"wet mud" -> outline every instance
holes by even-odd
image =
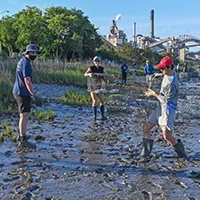
[[[200,121],[196,120],[195,122],[177,119],[174,130],[174,136],[182,140],[189,159],[177,159],[177,155],[172,148],[163,138],[160,127],[156,126],[152,131],[152,137],[154,141],[153,149],[150,157],[142,160],[139,155],[142,147],[142,125],[146,119],[146,113],[138,113],[139,108],[133,106],[128,108],[132,112],[117,111],[119,112],[105,112],[109,119],[102,121],[99,119],[95,122],[92,117],[92,109],[89,107],[70,107],[59,102],[47,101],[41,106],[45,108],[51,108],[56,112],[56,117],[52,120],[47,121],[30,119],[28,125],[27,135],[32,135],[30,141],[37,145],[37,150],[20,150],[15,147],[17,143],[6,137],[0,144],[0,199],[5,200],[23,199],[44,200],[57,199],[62,200],[66,199],[70,200],[91,199],[131,199],[146,200],[163,199],[172,200],[176,199],[191,200],[200,199]],[[42,93],[43,97],[57,97],[69,88],[52,85],[50,90],[46,85],[35,85]],[[8,120],[9,124],[13,126],[17,134],[18,132],[18,115],[9,116],[5,115],[0,118]]]

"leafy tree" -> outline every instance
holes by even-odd
[[[159,55],[161,55],[161,59],[166,56],[170,56],[174,61],[175,66],[176,65],[180,62],[178,58],[177,60],[177,57],[174,52],[164,52]],[[182,62],[181,61],[181,63],[182,63]]]
[[[52,50],[54,51],[54,55],[56,55],[56,58],[61,57],[69,59],[80,58],[78,59],[87,58],[93,56],[95,51],[96,47],[100,46],[101,40],[96,31],[98,29],[95,29],[88,19],[88,17],[84,17],[82,11],[74,9],[68,10],[64,7],[65,8],[59,7],[50,7],[45,10],[45,17],[48,22],[48,29],[52,32],[53,36]]]
[[[13,51],[15,42],[17,39],[17,34],[14,28],[13,29],[13,25],[15,22],[15,18],[7,16],[8,17],[3,17],[1,21],[0,19],[0,42],[3,46],[7,48],[9,53],[9,56],[11,56]]]
[[[73,46],[73,42],[71,40],[69,36],[69,28],[73,18],[70,14],[66,7],[62,8],[63,7],[51,7],[46,9],[45,10],[44,17],[48,23],[48,26],[47,26],[52,35],[53,40],[51,46],[51,51],[54,57],[58,58],[62,56],[60,55],[61,56],[58,55],[66,51],[66,55],[67,54],[70,48],[67,48],[68,44],[69,46]]]
[[[130,63],[135,62],[139,64],[145,64],[146,60],[148,60],[151,62],[149,63],[155,64],[159,63],[162,56],[158,54],[158,53],[153,50],[152,50],[149,48],[140,49],[138,48],[133,48],[131,44],[124,44],[122,47],[121,51],[118,51],[118,54],[122,59],[123,60]]]
[[[15,21],[14,26],[17,31],[18,36],[17,39],[15,43],[18,48],[22,51],[24,50],[27,45],[28,44],[33,43],[40,47],[43,52],[44,53],[48,54],[48,51],[49,45],[52,39],[51,40],[51,35],[49,35],[49,31],[47,27],[47,23],[43,17],[42,16],[42,11],[35,7],[30,7],[28,5],[26,10],[24,9],[20,12],[15,15]]]
[[[143,50],[138,48],[133,48],[131,44],[124,44],[120,47],[122,48],[121,50],[117,52],[120,58],[124,61],[129,62],[127,63],[132,63],[133,61],[138,63],[141,62],[142,56],[142,54]]]

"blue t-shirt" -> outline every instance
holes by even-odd
[[[137,72],[137,66],[136,65],[132,65],[132,67],[133,71]]]
[[[145,65],[144,67],[144,71],[146,74],[146,76],[152,75],[155,71],[154,67],[150,64],[148,65],[150,66]]]
[[[121,68],[122,73],[127,73],[128,67],[126,64],[124,65],[122,65]]]
[[[27,88],[25,84],[24,77],[30,77],[32,83],[33,72],[30,60],[24,56],[24,57],[21,58],[17,65],[16,74],[16,80],[13,89],[13,93],[22,96],[31,96],[31,95]]]

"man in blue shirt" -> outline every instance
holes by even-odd
[[[146,65],[144,67],[144,71],[146,75],[146,81],[149,88],[151,88],[152,78],[153,73],[154,75],[155,70],[153,66],[153,65],[150,64],[148,59],[146,62]]]
[[[18,104],[19,113],[20,113],[19,129],[20,133],[18,137],[19,142],[18,147],[26,147],[35,149],[36,145],[29,142],[28,143],[28,139],[31,137],[26,136],[27,125],[29,117],[32,111],[31,98],[36,93],[33,87],[32,81],[33,73],[31,62],[32,61],[37,57],[37,54],[42,53],[40,52],[35,44],[30,44],[26,47],[26,51],[21,54],[24,54],[25,56],[21,58],[17,65],[16,74],[16,79],[13,90],[13,94]]]

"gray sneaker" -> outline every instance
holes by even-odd
[[[29,135],[25,135],[24,138],[25,136],[25,140],[28,140],[32,137]],[[17,137],[17,141],[20,141],[20,137],[22,136],[18,135]]]
[[[29,148],[36,149],[36,145],[31,143],[27,141],[26,136],[22,136],[21,138],[20,136],[20,141],[18,145],[16,146],[19,148],[25,148],[25,147]]]

